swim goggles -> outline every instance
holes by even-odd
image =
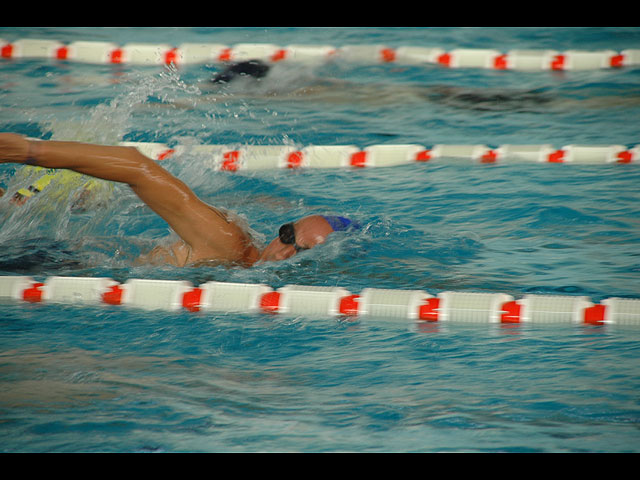
[[[297,245],[295,238],[295,232],[293,223],[288,223],[281,226],[279,230],[279,238],[282,243],[286,245],[293,245],[294,249],[298,252],[302,250],[307,250],[308,248]]]

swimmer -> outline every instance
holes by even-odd
[[[66,169],[104,180],[127,184],[147,206],[166,221],[181,239],[167,248],[158,246],[143,258],[148,263],[187,266],[210,264],[236,265],[246,267],[263,262],[284,260],[291,257],[300,251],[310,249],[324,242],[332,232],[358,227],[355,223],[345,217],[332,217],[316,215],[308,216],[282,226],[277,237],[262,249],[255,245],[251,235],[230,215],[201,201],[189,187],[158,164],[132,147],[106,146],[74,142],[30,140],[17,134],[0,133],[0,163],[14,163],[56,169]]]
[[[230,64],[222,71],[218,73],[211,79],[211,83],[218,84],[230,83],[232,81],[242,76],[251,77],[257,79],[264,78],[270,70],[270,66],[259,60],[249,60],[247,61],[239,62]]]
[[[485,111],[506,111],[545,112],[556,104],[561,105],[561,100],[556,98],[544,89],[509,90],[498,88],[463,87],[444,85],[415,85],[350,82],[342,79],[315,76],[300,70],[295,70],[295,75],[276,72],[277,67],[257,59],[252,59],[228,64],[208,81],[197,85],[206,100],[217,101],[219,92],[225,92],[224,98],[227,102],[232,94],[242,99],[251,98],[268,98],[272,100],[303,100],[327,103],[358,103],[376,105],[423,102],[445,105],[449,107]],[[177,106],[188,107],[192,105],[182,100],[174,102]]]

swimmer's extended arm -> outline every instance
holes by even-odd
[[[15,163],[35,165],[47,168],[67,169],[101,179],[128,184],[141,200],[166,221],[181,238],[194,249],[199,248],[215,251],[221,256],[234,247],[229,224],[222,216],[196,196],[186,185],[155,162],[143,155],[134,147],[104,146],[73,142],[43,141],[29,141],[18,135],[0,133],[0,163]]]

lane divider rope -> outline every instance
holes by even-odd
[[[608,145],[603,146],[585,145],[567,145],[558,149],[550,145],[504,145],[494,148],[483,145],[435,145],[429,148],[417,144],[399,145],[374,145],[362,149],[353,145],[315,145],[302,148],[288,145],[200,145],[171,147],[161,143],[135,142],[120,142],[121,146],[135,147],[143,154],[157,161],[163,161],[173,156],[186,154],[204,158],[208,168],[218,171],[232,172],[277,169],[315,169],[348,168],[355,169],[398,166],[444,159],[464,159],[484,164],[494,164],[500,162],[519,161],[544,163],[593,164],[623,164],[640,163],[640,146]],[[43,191],[51,182],[68,175],[69,171],[58,171],[35,167],[24,167],[36,171],[41,171],[42,175],[28,186],[20,188],[12,197],[14,201],[21,204]]]
[[[132,43],[121,45],[112,42],[90,41],[75,41],[67,44],[57,40],[27,38],[11,41],[0,39],[0,59],[26,59],[43,58],[84,63],[106,64],[153,65],[186,65],[229,62],[256,59],[271,62],[319,63],[334,60],[371,64],[387,63],[403,65],[418,65],[431,64],[451,68],[482,68],[498,70],[537,71],[569,71],[629,67],[640,66],[640,49],[626,49],[619,51],[609,49],[592,51],[576,50],[561,51],[550,49],[516,49],[503,52],[495,49],[461,48],[447,50],[437,47],[366,45],[347,45],[339,47],[328,45],[295,45],[281,46],[264,43],[242,43],[231,45],[212,43],[184,43],[178,46],[166,44]]]
[[[204,145],[171,147],[160,143],[122,142],[121,145],[136,147],[144,154],[156,160],[163,160],[175,154],[190,154],[210,158],[215,169],[226,171],[270,169],[387,167],[415,163],[422,163],[440,159],[465,159],[488,164],[504,161],[527,161],[544,163],[597,164],[621,164],[638,163],[640,159],[640,145],[567,145],[557,148],[549,144],[535,145],[504,145],[493,148],[486,145],[462,145],[438,144],[428,147],[416,144],[392,144],[374,145],[363,148],[353,145],[313,145],[302,147],[283,145]]]
[[[132,142],[121,142],[120,145],[135,147],[142,153],[158,161],[169,158],[175,154],[188,154],[210,158],[213,168],[224,171],[272,169],[325,168],[346,168],[385,167],[427,162],[440,159],[464,159],[485,163],[496,163],[502,161],[529,161],[543,163],[602,164],[616,163],[625,164],[640,162],[640,145],[566,145],[558,149],[550,144],[534,145],[504,145],[494,148],[484,145],[462,145],[438,144],[428,147],[416,144],[392,144],[374,145],[363,148],[353,145],[312,145],[304,147],[285,145],[220,145],[170,146],[160,143]]]
[[[211,281],[195,287],[188,281],[133,279],[120,283],[108,278],[50,276],[41,283],[28,276],[0,276],[0,301],[81,305],[105,305],[125,306],[149,310],[234,313],[263,313],[319,317],[400,319],[419,322],[503,324],[533,323],[540,324],[562,323],[599,325],[603,324],[640,325],[640,299],[611,297],[596,305],[586,296],[523,295],[519,300],[508,294],[496,293],[442,292],[434,296],[423,290],[410,290],[366,288],[356,295],[341,287],[328,287],[287,285],[276,290],[264,284],[227,283]]]

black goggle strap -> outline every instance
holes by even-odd
[[[306,249],[297,245],[295,239],[295,232],[294,228],[293,223],[288,223],[281,226],[279,230],[279,238],[282,243],[288,245],[293,245],[296,251],[298,252]]]

